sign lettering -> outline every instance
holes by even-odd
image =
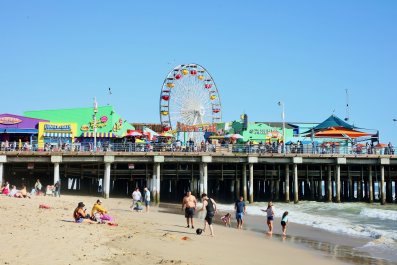
[[[9,125],[17,124],[22,122],[23,121],[17,118],[11,117],[7,117],[7,116],[5,117],[0,117],[0,124]]]

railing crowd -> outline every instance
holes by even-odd
[[[250,142],[243,144],[234,144],[223,142],[220,144],[213,144],[209,142],[203,142],[197,143],[190,141],[184,144],[178,140],[173,142],[155,142],[135,143],[129,142],[123,143],[97,142],[96,148],[92,142],[82,143],[74,143],[52,144],[46,143],[43,148],[39,149],[37,142],[15,142],[11,143],[5,142],[1,142],[0,151],[39,152],[43,151],[48,152],[202,152],[213,153],[217,152],[232,153],[280,154],[284,153],[284,148],[283,143],[262,143],[254,144]],[[285,153],[302,154],[354,154],[358,155],[365,154],[394,155],[396,150],[390,143],[386,146],[379,147],[372,144],[362,145],[341,146],[333,144],[303,144],[299,142],[285,145]]]

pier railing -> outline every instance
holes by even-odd
[[[45,148],[39,148],[37,142],[27,142],[19,144],[5,144],[3,141],[0,146],[0,151],[5,152],[68,152],[127,152],[131,153],[142,152],[186,152],[190,153],[194,152],[215,153],[229,153],[252,154],[283,154],[283,149],[281,145],[265,145],[233,144],[213,145],[215,144],[183,145],[176,143],[103,143],[98,143],[95,151],[93,143],[84,143],[45,145]],[[285,152],[288,154],[332,154],[377,155],[397,155],[397,148],[383,147],[332,146],[321,146],[303,145],[299,146],[295,145],[286,145]]]

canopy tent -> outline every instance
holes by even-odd
[[[306,137],[310,137],[312,136],[316,138],[341,138],[343,139],[350,138],[354,139],[359,137],[370,136],[371,134],[366,133],[351,129],[349,129],[341,127],[331,127],[325,130],[315,131],[313,134],[311,133],[305,135]]]
[[[333,127],[334,128],[343,128],[353,130],[354,128],[355,127],[347,123],[341,119],[335,116],[336,115],[331,115],[331,116],[321,123],[309,130],[305,132],[303,134],[319,131],[325,130]]]

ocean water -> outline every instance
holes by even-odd
[[[289,203],[275,203],[275,211],[276,217],[281,217],[285,210],[289,212],[289,221],[308,226],[347,236],[365,238],[370,242],[358,248],[359,249],[374,254],[378,257],[387,257],[397,261],[397,205],[388,205],[382,206],[378,204],[358,203],[324,203],[318,202],[302,201],[297,204]],[[264,216],[267,214],[260,209],[266,209],[268,203],[255,203],[247,206],[247,214],[254,215]],[[222,205],[217,205],[221,211],[225,211],[232,212],[234,209],[234,205]]]

